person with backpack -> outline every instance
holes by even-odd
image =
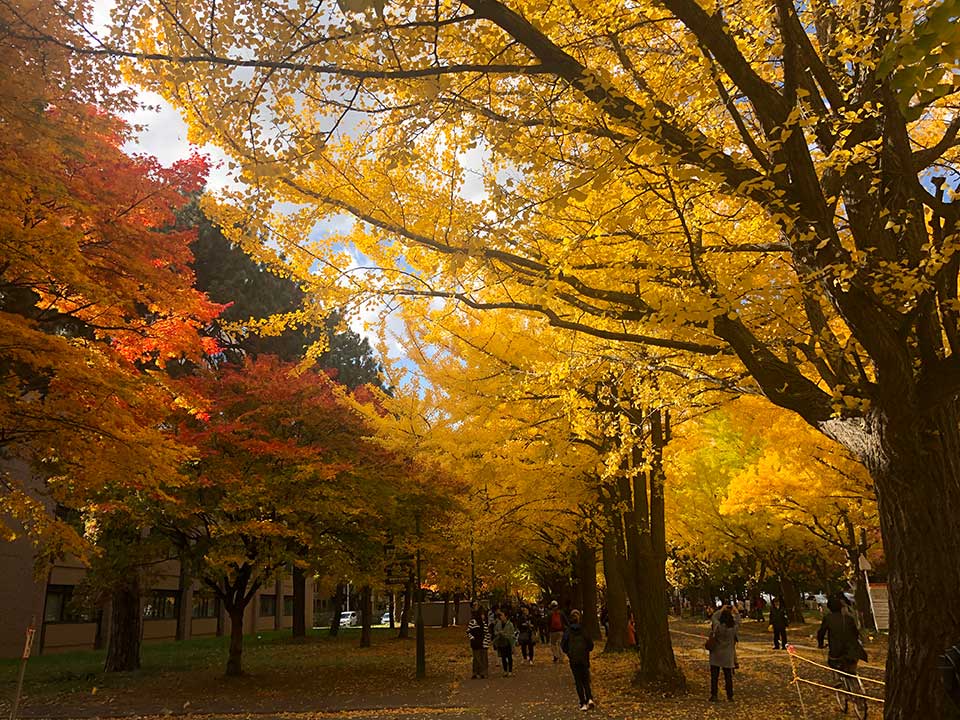
[[[561,643],[568,624],[566,618],[560,610],[558,602],[554,600],[550,604],[550,611],[548,614],[546,622],[553,656],[553,662],[556,663],[560,661],[562,652],[561,647]]]
[[[537,629],[529,608],[524,606],[517,624],[518,636],[518,643],[521,648],[523,661],[530,665],[533,665],[534,653],[534,646]]]
[[[485,620],[485,612],[478,606],[468,623],[466,633],[469,639],[473,660],[472,671],[473,669],[472,679],[485,679],[488,674],[488,649],[491,643],[491,634]]]
[[[722,669],[724,677],[725,690],[728,701],[733,701],[733,671],[736,665],[736,645],[738,638],[738,624],[734,616],[733,610],[728,606],[724,606],[721,610],[715,613],[710,636],[706,644],[709,653],[711,680],[710,701],[718,702],[719,675]]]
[[[570,614],[570,621],[563,635],[561,642],[561,649],[567,655],[572,673],[574,677],[580,705],[580,710],[585,711],[595,706],[592,694],[590,671],[590,655],[594,646],[593,640],[581,625],[581,613],[577,610],[572,610]]]
[[[769,622],[772,627],[774,636],[774,649],[786,649],[787,645],[787,635],[786,630],[788,623],[788,615],[786,611],[782,606],[782,601],[778,598],[774,598],[771,606]]]
[[[504,677],[508,677],[512,675],[513,667],[513,649],[516,643],[516,636],[517,632],[513,623],[502,609],[498,613],[496,622],[494,626],[494,646],[501,659]]]
[[[859,629],[853,616],[845,610],[844,601],[834,594],[827,601],[828,612],[824,617],[817,633],[818,647],[822,649],[826,638],[828,650],[827,664],[832,668],[848,674],[855,674],[858,663],[864,653],[860,640]]]

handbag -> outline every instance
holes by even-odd
[[[856,653],[859,660],[864,662],[868,662],[868,655],[861,640],[858,638],[856,642]]]
[[[704,648],[708,651],[712,651],[716,647],[717,643],[717,639],[714,633],[711,632],[704,644]]]

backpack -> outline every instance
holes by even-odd
[[[567,654],[571,663],[583,664],[589,662],[589,645],[590,641],[585,632],[581,631],[570,631],[567,642]]]
[[[944,686],[947,695],[958,708],[960,708],[960,642],[949,648],[939,659],[938,666]]]

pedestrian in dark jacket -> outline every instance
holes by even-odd
[[[518,637],[518,643],[521,648],[523,661],[532,666],[534,657],[534,644],[537,631],[536,625],[528,607],[524,606],[517,623]]]
[[[593,641],[582,626],[581,621],[581,613],[577,610],[572,610],[570,614],[570,620],[561,642],[561,649],[568,657],[571,669],[575,682],[581,710],[587,710],[594,707],[591,684],[590,671],[590,655],[594,646]]]
[[[827,606],[829,612],[824,617],[817,635],[818,647],[823,648],[825,639],[829,647],[827,663],[831,668],[850,673],[854,672],[859,660],[860,643],[859,630],[853,617],[844,610],[844,603],[840,598],[833,596],[828,599]]]
[[[728,700],[733,701],[733,670],[736,664],[737,623],[731,609],[725,605],[712,625],[711,636],[715,642],[709,652],[711,677],[711,688],[710,701],[718,701],[719,674],[723,670],[726,695]]]
[[[786,629],[788,625],[788,615],[779,598],[774,598],[772,603],[769,622],[772,627],[774,636],[773,640],[774,644],[774,649],[786,649],[787,645],[787,636]]]
[[[468,623],[466,632],[469,638],[473,657],[472,678],[486,678],[488,674],[488,649],[491,643],[490,629],[485,620],[485,612],[479,607],[473,615]]]
[[[493,639],[494,647],[500,657],[503,669],[503,677],[512,676],[513,668],[513,649],[516,643],[516,629],[513,623],[501,608],[493,627]]]

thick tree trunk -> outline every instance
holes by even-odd
[[[226,666],[226,675],[232,677],[242,675],[243,626],[243,619],[245,606],[238,606],[229,610],[228,614],[230,622],[230,638],[227,665]]]
[[[360,603],[361,617],[361,627],[360,648],[371,647],[371,629],[373,617],[372,596],[372,588],[368,585],[361,587]]]
[[[443,595],[443,601],[442,620],[441,627],[446,628],[450,626],[450,593],[446,592]]]
[[[787,612],[790,622],[794,624],[805,624],[805,619],[803,613],[804,606],[802,598],[796,585],[787,574],[781,574],[779,577],[783,607]]]
[[[293,637],[306,637],[306,574],[302,568],[294,566],[293,571],[293,609],[292,632]]]
[[[595,640],[601,639],[602,635],[597,608],[597,584],[596,569],[597,561],[595,549],[580,538],[577,542],[577,571],[582,598],[581,609],[584,626],[588,634]]]
[[[606,582],[606,603],[608,626],[608,634],[604,652],[616,652],[628,649],[628,622],[627,595],[623,580],[622,557],[619,558],[617,549],[618,541],[614,529],[608,529],[604,537],[603,554],[604,575]]]
[[[462,594],[458,592],[454,594],[453,599],[454,606],[453,613],[453,624],[458,626],[460,617],[460,610],[462,599]]]
[[[876,484],[890,595],[890,631],[886,677],[885,720],[954,717],[936,669],[938,656],[960,637],[960,605],[957,601],[960,578],[960,534],[957,519],[960,515],[960,416],[955,403],[947,403],[921,414],[905,415],[896,401],[890,403],[899,413],[876,420],[873,437],[879,441],[864,454]]]
[[[342,584],[337,584],[335,594],[333,600],[333,614],[331,620],[329,631],[329,636],[337,636],[339,631],[340,623],[340,619],[345,599],[345,586]]]
[[[650,412],[651,442],[651,454],[648,472],[636,472],[634,476],[634,509],[639,529],[643,532],[638,545],[640,551],[636,559],[638,580],[643,593],[642,602],[635,610],[636,633],[640,666],[635,679],[642,684],[654,684],[670,690],[683,690],[686,686],[685,676],[676,664],[669,628],[666,597],[667,586],[665,568],[666,556],[664,486],[665,478],[662,462],[662,452],[665,441],[660,410]],[[634,468],[642,468],[641,458],[635,457]]]
[[[409,638],[409,625],[410,613],[411,597],[413,589],[413,582],[411,578],[405,587],[403,595],[403,601],[399,625],[398,638]]]
[[[111,597],[111,613],[107,651],[104,668],[106,672],[126,672],[140,669],[140,657],[142,618],[139,578],[138,573],[134,571],[128,584],[114,592]]]

